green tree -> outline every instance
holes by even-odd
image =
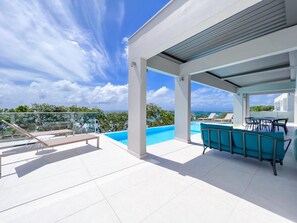
[[[148,127],[162,126],[166,125],[170,125],[174,124],[174,115],[172,112],[164,110],[160,107],[151,103],[149,103],[146,108],[147,114],[147,123]]]
[[[274,106],[270,106],[261,105],[257,106],[254,106],[250,107],[250,111],[258,112],[263,111],[272,111],[274,110]]]
[[[128,124],[128,113],[124,112],[113,112],[100,116],[102,117],[98,119],[99,121],[99,131],[102,132],[107,132],[120,131],[127,130]]]
[[[15,112],[29,112],[29,107],[26,105],[22,105],[18,106],[16,109],[15,107]]]
[[[30,109],[31,112],[53,112],[55,111],[55,107],[54,105],[50,105],[45,103],[41,104],[34,103],[34,105],[33,103]]]

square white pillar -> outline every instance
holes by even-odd
[[[297,75],[297,67],[296,69],[297,63],[297,51],[293,51],[289,53],[290,66],[292,67],[290,71],[291,80],[294,80],[295,82],[295,87],[294,104],[294,123],[297,124],[297,83],[296,79]]]
[[[245,112],[244,119],[246,117],[250,117],[250,95],[248,94],[246,94],[246,101],[245,106],[246,110]]]
[[[294,124],[297,124],[297,82],[296,80],[296,85],[294,97]]]
[[[177,77],[176,76],[175,83],[175,139],[180,140],[184,142],[190,143],[191,141],[190,136],[190,129],[191,107],[191,76],[189,75],[181,75]]]
[[[129,75],[128,106],[128,152],[139,158],[142,158],[146,156],[146,91],[147,69],[147,60],[140,58],[136,60],[131,60],[129,57]]]
[[[242,125],[245,123],[244,120],[248,112],[247,111],[247,110],[249,106],[249,100],[247,95],[243,93],[235,93],[233,97],[233,112],[234,116],[233,117],[233,124],[238,125]]]

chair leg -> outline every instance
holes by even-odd
[[[207,147],[204,146],[203,154],[203,156]]]
[[[284,126],[284,128],[286,135],[288,134],[288,130],[287,126]]]
[[[276,166],[275,162],[271,162],[271,163],[273,170],[274,175],[277,176]]]

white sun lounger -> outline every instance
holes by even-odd
[[[38,146],[33,147],[24,149],[22,150],[17,150],[5,151],[0,154],[0,178],[1,176],[1,158],[4,157],[32,151],[40,150],[38,149],[50,148],[63,145],[79,142],[85,141],[88,145],[88,141],[93,139],[97,139],[97,148],[99,148],[99,136],[92,135],[86,134],[81,134],[69,137],[61,138],[56,138],[47,140],[43,140],[35,136],[18,126],[14,124],[8,123],[12,126],[18,131],[27,136],[31,138],[34,138],[37,142]]]
[[[229,113],[222,119],[215,119],[215,121],[220,122],[231,122],[233,117],[233,113]]]
[[[198,118],[199,122],[200,121],[213,120],[215,118],[216,114],[217,113],[212,113],[206,118]]]
[[[32,135],[37,137],[37,136],[54,135],[74,135],[74,131],[69,129],[63,129],[59,130],[43,131],[38,132],[34,132],[30,133]],[[12,128],[16,129],[17,130],[15,127],[17,125],[13,124],[12,124],[4,120],[1,121]]]

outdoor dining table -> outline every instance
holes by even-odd
[[[279,118],[271,117],[258,117],[256,118],[256,117],[252,119],[255,120],[257,124],[258,125],[256,129],[258,130],[262,130],[264,128],[269,129],[267,130],[272,131],[272,126],[271,126],[273,122],[275,122],[280,119]]]

